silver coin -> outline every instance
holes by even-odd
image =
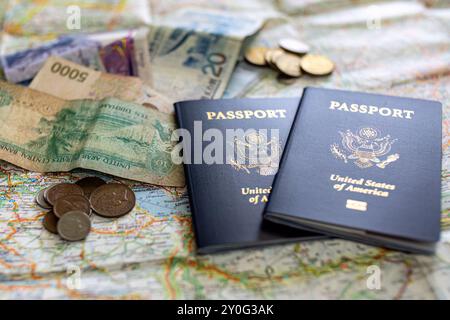
[[[59,235],[64,239],[68,241],[77,241],[85,239],[89,233],[91,228],[91,222],[89,217],[86,213],[82,211],[77,210],[65,213],[59,220],[57,224],[57,230]]]
[[[35,201],[41,208],[46,209],[51,209],[52,207],[46,200],[44,195],[47,189],[42,189],[37,193],[35,197]]]
[[[296,39],[290,38],[284,38],[279,41],[279,46],[283,49],[290,52],[298,54],[305,54],[309,52],[310,48],[308,45]]]

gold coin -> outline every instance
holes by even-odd
[[[302,73],[301,71],[301,67],[300,67],[302,60],[299,56],[293,54],[285,53],[276,58],[276,59],[275,63],[279,70],[284,74],[291,77],[300,77]]]
[[[334,69],[334,64],[331,60],[324,56],[320,55],[310,54],[306,54],[302,59],[301,63],[301,67],[305,72],[309,74],[318,76],[327,75],[331,73]]]
[[[249,48],[245,53],[245,59],[250,63],[254,65],[261,66],[262,66],[266,65],[265,54],[268,49],[264,47],[252,47],[254,48]]]
[[[275,59],[284,53],[285,53],[285,51],[281,49],[277,48],[275,49],[270,49],[266,51],[265,56],[265,60],[267,65],[276,70],[278,70],[277,66],[275,64]]]

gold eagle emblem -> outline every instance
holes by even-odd
[[[334,157],[347,163],[352,160],[354,164],[361,168],[368,168],[375,165],[380,168],[383,169],[391,163],[396,161],[400,157],[398,153],[387,155],[391,150],[392,146],[398,139],[393,139],[388,135],[381,137],[378,129],[371,127],[362,127],[355,133],[348,129],[345,132],[339,131],[341,138],[341,147],[339,144],[335,143],[330,146],[330,150]],[[388,156],[383,160],[380,158],[386,155]]]
[[[266,176],[275,175],[278,170],[281,153],[281,148],[279,138],[272,137],[269,141],[265,134],[261,132],[256,132],[255,131],[245,134],[242,138],[235,137],[233,143],[233,148],[237,157],[234,159],[230,158],[229,161],[232,167],[238,171],[243,171],[249,174],[254,171],[260,175]]]

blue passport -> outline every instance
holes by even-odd
[[[315,233],[273,223],[263,219],[263,212],[270,193],[273,180],[278,168],[280,155],[285,144],[299,104],[299,98],[239,99],[204,100],[177,102],[175,108],[178,123],[180,128],[185,130],[184,134],[180,134],[183,148],[181,152],[184,157],[184,165],[198,253],[209,253],[223,250],[289,242],[300,240],[315,239],[325,237]]]
[[[265,212],[265,218],[273,222],[366,243],[411,252],[432,253],[440,235],[440,225],[442,106],[439,102],[424,100],[328,89],[306,88],[288,140]]]

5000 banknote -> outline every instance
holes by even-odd
[[[67,100],[87,99],[100,100],[109,97],[113,97],[121,100],[128,101],[155,108],[160,111],[168,113],[173,112],[173,102],[143,83],[141,79],[136,77],[118,75],[100,72],[69,61],[59,57],[50,57],[36,76],[29,87],[36,90]]]
[[[171,133],[176,128],[173,116],[134,103],[126,102],[111,97],[100,101],[86,100],[67,101],[34,90],[0,81],[0,154],[0,158],[16,165],[30,170],[43,172],[67,171],[77,168],[91,169],[125,178],[166,186],[184,186],[184,176],[182,167],[173,163],[170,154],[173,148]]]

